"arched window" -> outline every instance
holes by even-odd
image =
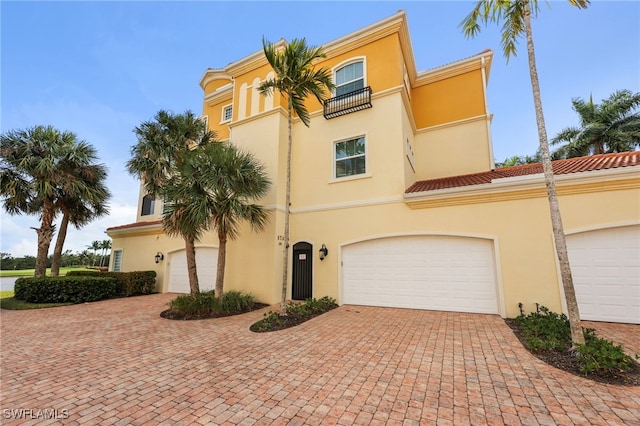
[[[349,93],[364,88],[364,67],[363,61],[358,61],[346,65],[335,70],[335,80],[336,90],[335,95],[338,96]]]

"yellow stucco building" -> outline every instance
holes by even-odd
[[[518,315],[518,302],[530,311],[537,302],[557,311],[564,310],[541,165],[531,165],[494,169],[486,88],[494,53],[487,51],[429,71],[416,70],[405,13],[399,13],[323,46],[327,57],[316,65],[331,70],[337,89],[323,105],[311,99],[306,102],[312,118],[309,129],[295,119],[293,133],[289,296],[293,299],[329,296],[341,303],[485,313],[511,317]],[[624,153],[558,161],[554,166],[580,308],[583,319],[640,323],[640,153]],[[287,130],[286,101],[278,95],[263,98],[256,87],[274,75],[261,50],[220,69],[208,69],[199,81],[204,93],[203,114],[218,137],[253,153],[265,165],[273,184],[270,193],[259,202],[270,210],[269,225],[259,234],[244,227],[238,239],[228,244],[225,288],[251,292],[263,303],[279,302],[282,268]],[[161,201],[151,199],[141,191],[136,222],[106,230],[113,241],[112,270],[154,270],[158,273],[158,291],[189,292],[183,239],[166,237],[160,226]],[[213,231],[198,243],[197,258],[201,288],[213,288],[216,270],[217,237]]]

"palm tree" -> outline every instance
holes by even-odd
[[[240,222],[247,221],[254,231],[259,231],[263,229],[267,220],[267,211],[261,206],[249,202],[261,197],[267,193],[270,184],[263,166],[249,153],[241,151],[234,146],[218,144],[213,144],[201,157],[200,170],[204,172],[201,177],[210,198],[209,205],[211,218],[218,235],[219,244],[215,290],[216,297],[222,297],[223,293],[227,241],[235,239],[238,235]]]
[[[56,215],[56,201],[60,191],[83,194],[87,190],[86,183],[78,179],[71,167],[74,163],[86,163],[88,150],[83,148],[86,144],[79,141],[74,133],[66,131],[62,132],[51,126],[37,126],[23,130],[12,130],[0,136],[0,192],[4,207],[9,214],[25,213],[40,216],[40,228],[34,228],[39,238],[34,276],[39,277],[45,276],[48,257],[48,252],[55,228],[53,222]]]
[[[507,157],[503,162],[499,163],[499,162],[495,164],[496,168],[501,168],[527,164],[532,164],[541,162],[541,157],[539,153],[532,156],[528,155],[522,156],[515,156]]]
[[[83,250],[82,252],[78,253],[78,256],[80,260],[80,262],[84,264],[84,265],[88,265],[88,263],[91,257],[90,252],[89,254],[88,250]]]
[[[103,266],[105,258],[106,256],[107,258],[107,252],[111,249],[112,245],[112,244],[111,240],[104,240],[102,241],[101,242],[101,247],[102,251],[101,256],[100,266]]]
[[[199,286],[195,253],[195,243],[201,234],[211,226],[207,210],[197,209],[189,202],[195,200],[189,196],[196,194],[205,195],[205,190],[199,182],[184,180],[183,175],[188,175],[193,157],[199,154],[200,148],[215,140],[215,134],[206,129],[206,124],[190,111],[180,114],[174,114],[161,110],[156,115],[153,120],[144,122],[133,130],[139,142],[131,149],[132,157],[127,163],[128,172],[140,179],[147,193],[152,196],[162,198],[165,203],[162,222],[164,231],[170,235],[184,238],[190,290],[192,294],[199,293]]]
[[[580,98],[572,99],[573,108],[580,117],[580,127],[568,127],[562,130],[550,142],[555,145],[565,142],[566,144],[562,146],[551,155],[555,159],[568,158],[599,154],[632,151],[640,146],[640,97],[640,93],[633,93],[628,90],[621,90],[613,93],[599,105],[594,103],[591,96],[587,102]]]
[[[292,119],[294,113],[298,116],[305,126],[310,127],[310,117],[305,105],[306,98],[312,95],[321,103],[326,90],[333,90],[336,86],[332,83],[330,71],[323,68],[316,70],[313,63],[326,57],[321,47],[308,47],[305,39],[295,39],[283,47],[279,47],[263,38],[263,49],[265,56],[275,73],[276,78],[266,80],[258,87],[258,91],[265,96],[271,95],[276,91],[287,98],[288,136],[286,176],[283,264],[281,306],[284,313],[286,306],[287,287],[288,277],[288,263],[290,224],[291,155],[292,145]]]
[[[163,225],[170,235],[181,235],[188,234],[193,241],[197,241],[205,230],[209,230],[212,225],[216,228],[219,240],[215,294],[222,298],[226,257],[226,242],[237,237],[240,221],[247,220],[254,230],[262,230],[266,222],[267,212],[260,206],[249,203],[250,199],[262,197],[268,190],[269,182],[262,166],[249,154],[240,151],[234,147],[217,142],[196,148],[186,155],[179,173],[167,188],[165,207]]]
[[[106,203],[111,194],[104,183],[107,174],[105,165],[92,163],[96,160],[95,150],[89,146],[83,146],[82,149],[87,149],[87,154],[80,157],[89,163],[83,164],[75,164],[68,168],[78,176],[76,177],[86,183],[83,187],[84,192],[75,194],[63,191],[59,195],[55,206],[62,214],[62,218],[58,232],[53,254],[50,274],[58,277],[62,252],[67,233],[69,222],[78,230],[92,221],[109,213]]]
[[[96,259],[97,257],[97,253],[101,248],[101,242],[97,240],[93,240],[91,244],[86,246],[89,249],[93,251],[92,260],[92,266],[95,266]]]
[[[536,64],[531,24],[531,13],[536,17],[539,10],[537,0],[480,0],[469,15],[461,23],[464,34],[468,37],[472,37],[479,33],[480,29],[479,21],[483,23],[504,21],[502,25],[502,48],[507,59],[512,55],[516,55],[516,44],[518,37],[526,36],[530,76],[536,115],[541,155],[549,205],[555,245],[558,258],[570,325],[573,345],[585,343],[569,262],[566,243],[552,168],[547,135],[542,106],[539,81]],[[569,0],[570,4],[581,9],[588,7],[589,0]]]

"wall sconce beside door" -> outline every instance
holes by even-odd
[[[319,250],[319,258],[322,262],[328,254],[328,250],[325,244],[322,244],[321,248]]]
[[[155,263],[157,264],[164,259],[164,257],[163,253],[159,252],[157,252],[157,254],[155,256]]]

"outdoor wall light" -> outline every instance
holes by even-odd
[[[319,257],[322,262],[327,255],[328,253],[328,250],[325,244],[322,244],[321,248],[319,250]]]
[[[164,257],[163,253],[159,252],[157,252],[157,254],[155,256],[155,263],[157,264],[164,259]]]

